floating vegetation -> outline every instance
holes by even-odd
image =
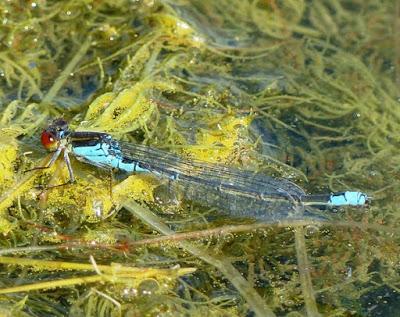
[[[294,316],[399,316],[400,258],[399,228],[400,104],[400,46],[398,37],[400,6],[394,1],[363,0],[217,1],[185,0],[102,0],[32,0],[28,1],[5,1],[0,9],[0,249],[0,315],[9,316],[245,316],[253,313],[257,316],[289,315]],[[61,159],[49,169],[30,170],[47,164],[51,156],[40,147],[39,135],[48,122],[62,116],[76,130],[104,131],[121,140],[161,148],[184,157],[239,167],[291,180],[312,194],[354,189],[368,193],[372,203],[366,208],[346,208],[330,212],[329,217],[258,223],[250,219],[231,219],[217,210],[173,196],[155,175],[115,175],[72,160],[77,183],[50,188],[68,181],[68,172]]]

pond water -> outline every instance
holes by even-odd
[[[186,0],[68,0],[64,1],[32,0],[28,1],[5,1],[0,9],[0,233],[0,311],[6,315],[35,316],[399,316],[400,276],[399,214],[400,114],[400,4],[396,1],[360,0],[229,0],[214,1]],[[65,119],[73,131],[106,132],[120,142],[145,145],[163,152],[141,152],[142,160],[168,169],[169,179],[160,170],[132,175],[85,164],[70,156],[76,183],[58,187],[71,177],[62,158],[48,169],[31,169],[47,164],[51,155],[40,144],[41,133],[56,117]],[[333,192],[356,191],[368,194],[367,206],[335,208],[325,205],[294,216],[291,209],[268,207],[270,217],[260,216],[259,189],[255,192],[248,184],[268,182],[269,177],[283,179],[295,189],[284,197],[290,204],[303,194],[328,195]],[[223,174],[232,183],[200,189],[201,185]],[[246,173],[240,180],[247,193],[240,192],[232,171],[249,170],[263,176]],[[178,172],[188,172],[189,181],[170,187]],[[193,169],[192,161],[205,163],[213,172]],[[184,159],[174,166],[171,159],[167,152]]]

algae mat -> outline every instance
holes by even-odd
[[[347,0],[249,0],[239,1],[75,0],[57,1],[5,1],[0,9],[0,195],[0,313],[6,316],[319,316],[399,316],[399,240],[400,88],[400,5],[397,1]],[[48,189],[69,179],[62,160],[46,171],[24,172],[47,163],[49,156],[40,145],[40,133],[53,118],[67,119],[73,129],[108,132],[120,140],[152,146],[192,159],[229,165],[288,179],[311,193],[327,193],[340,190],[360,190],[371,196],[369,207],[322,211],[321,217],[283,220],[260,223],[247,218],[233,218],[197,203],[170,196],[166,186],[152,175],[115,175],[72,160],[76,184]]]

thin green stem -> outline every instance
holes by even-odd
[[[265,301],[254,289],[250,284],[233,266],[230,262],[210,254],[210,252],[195,246],[188,242],[179,242],[179,245],[187,251],[206,262],[214,266],[224,274],[227,279],[231,282],[247,302],[256,315],[260,317],[270,317],[275,316],[271,308],[269,308]],[[156,215],[146,208],[133,201],[128,201],[124,203],[124,207],[137,217],[150,226],[160,232],[168,236],[175,234],[176,233],[163,223]]]

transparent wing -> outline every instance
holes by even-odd
[[[284,179],[279,179],[258,173],[238,169],[222,165],[214,164],[193,160],[186,160],[174,154],[151,147],[117,142],[107,135],[83,133],[75,133],[72,142],[72,149],[77,158],[98,167],[113,168],[129,171],[146,171],[167,179],[169,187],[174,191],[176,190],[184,199],[198,203],[202,205],[216,208],[232,216],[243,217],[250,217],[265,221],[303,217],[303,203],[302,199],[305,195],[304,191],[294,183]]]
[[[302,188],[287,180],[275,178],[262,174],[230,167],[224,165],[214,164],[193,160],[187,160],[171,153],[154,148],[141,145],[126,144],[128,143],[120,143],[123,155],[131,159],[140,163],[141,167],[153,172],[181,182],[188,182],[202,186],[206,186],[221,192],[230,192],[263,200],[274,199],[290,199],[300,201],[305,194]]]
[[[275,178],[262,174],[230,167],[224,165],[214,164],[193,160],[187,160],[171,153],[154,148],[141,145],[128,144],[121,141],[120,145],[124,157],[139,163],[141,168],[175,181],[170,182],[174,188],[178,188],[185,198],[203,205],[216,208],[232,216],[239,217],[249,217],[263,221],[277,221],[290,218],[305,218],[305,212],[302,200],[305,194],[301,188],[288,180]]]

